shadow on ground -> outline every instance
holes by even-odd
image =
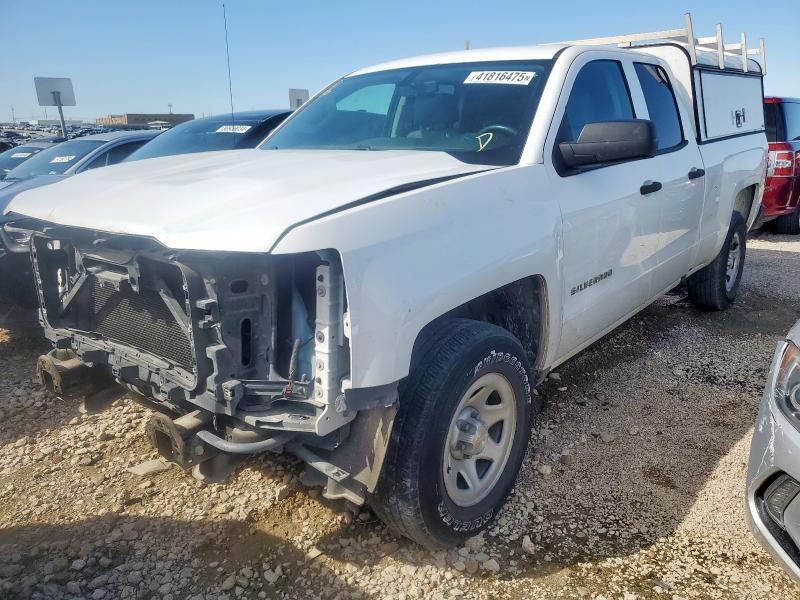
[[[187,599],[197,593],[206,593],[208,598],[219,597],[222,592],[253,599],[262,590],[268,598],[304,595],[306,585],[300,571],[311,568],[317,575],[337,582],[331,586],[345,598],[351,595],[346,583],[320,563],[309,564],[309,559],[286,541],[257,530],[242,522],[219,519],[211,521],[185,521],[109,514],[65,524],[39,524],[14,527],[0,531],[0,596],[8,600],[29,599],[37,592],[48,597],[91,595],[98,589],[106,590],[106,598],[133,597],[154,598],[172,594],[173,598]]]

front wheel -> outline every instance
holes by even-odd
[[[494,325],[454,318],[436,329],[434,339],[423,340],[422,350],[401,390],[400,403],[380,481],[370,503],[377,514],[394,530],[429,548],[447,547],[458,544],[482,530],[500,510],[515,481],[526,451],[531,422],[531,391],[532,379],[523,348],[512,334]]]
[[[746,251],[746,227],[743,217],[738,213],[734,213],[730,227],[723,246],[714,261],[702,269],[691,275],[687,280],[687,285],[690,301],[697,306],[705,309],[718,311],[726,309],[735,301],[744,267]]]

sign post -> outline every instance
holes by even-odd
[[[67,138],[67,134],[61,99],[61,93],[58,91],[52,91],[53,100],[58,109],[63,137]]]
[[[75,106],[76,104],[71,78],[58,78],[34,77],[34,81],[38,100],[40,106],[56,106],[58,109],[63,137],[67,138],[67,133],[65,121],[63,113],[63,106]]]

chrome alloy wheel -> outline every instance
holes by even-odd
[[[725,281],[726,290],[730,292],[735,288],[737,281],[739,268],[742,258],[743,245],[742,245],[739,232],[736,232],[731,239],[726,268]]]
[[[475,381],[461,398],[452,419],[444,449],[443,472],[445,487],[449,497],[457,505],[463,507],[473,506],[485,498],[493,489],[504,470],[512,448],[517,421],[517,408],[514,391],[509,381],[499,373],[488,373]]]

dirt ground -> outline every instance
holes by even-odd
[[[753,424],[775,345],[800,316],[800,239],[760,233],[750,239],[743,285],[734,309],[720,314],[692,309],[679,288],[567,364],[537,390],[546,401],[520,479],[506,507],[490,530],[464,547],[434,554],[393,536],[366,510],[355,513],[300,484],[300,465],[286,455],[249,458],[226,483],[204,486],[175,467],[143,477],[127,470],[156,457],[143,435],[149,409],[131,401],[119,401],[99,415],[81,415],[78,402],[58,400],[41,390],[32,377],[35,357],[47,349],[30,314],[0,306],[0,598],[184,599],[251,598],[621,598],[793,598],[800,592],[748,533],[744,517],[745,470]]]

